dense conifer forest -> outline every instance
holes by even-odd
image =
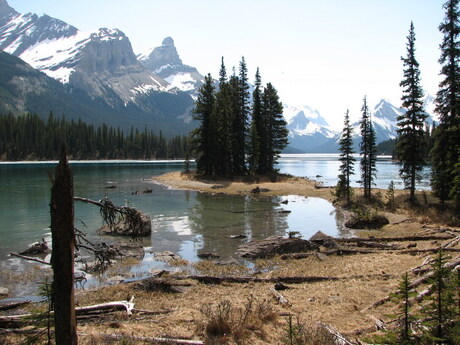
[[[0,160],[12,161],[25,160],[53,160],[58,159],[58,154],[63,142],[66,142],[69,158],[74,159],[172,159],[185,157],[188,149],[188,140],[186,136],[177,136],[170,138],[165,138],[161,131],[157,134],[146,129],[142,131],[132,128],[126,133],[118,127],[112,127],[105,124],[97,126],[80,121],[69,121],[64,118],[57,118],[51,113],[46,121],[35,115],[14,116],[14,114],[0,115]]]

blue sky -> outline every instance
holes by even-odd
[[[406,54],[405,48],[410,22],[414,21],[416,36],[416,56],[420,64],[422,85],[430,94],[435,95],[439,81],[439,47],[442,37],[437,28],[445,15],[442,6],[444,0],[217,0],[82,0],[75,1],[61,0],[7,0],[9,4],[19,12],[44,13],[63,20],[83,31],[92,31],[101,27],[118,28],[129,37],[136,53],[142,52],[159,45],[166,36],[172,37],[184,63],[196,67],[203,74],[211,73],[216,78],[222,55],[229,71],[245,56],[251,78],[259,66],[263,82],[271,82],[278,90],[281,100],[292,105],[308,105],[318,110],[334,128],[341,128],[345,111],[349,108],[352,119],[359,119],[363,96],[367,95],[371,108],[382,98],[387,98],[396,106],[400,105],[401,90],[399,84],[402,78],[402,63],[400,58]]]

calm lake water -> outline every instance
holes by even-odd
[[[183,170],[183,162],[163,162],[72,162],[75,195],[96,200],[108,196],[115,204],[132,206],[152,217],[152,237],[143,241],[147,255],[141,265],[132,269],[137,272],[165,266],[154,261],[149,253],[168,250],[177,253],[187,260],[196,261],[199,253],[215,253],[224,258],[230,257],[242,242],[274,235],[285,235],[289,231],[299,231],[306,239],[319,230],[334,236],[343,236],[341,214],[325,199],[288,196],[278,198],[218,195],[210,195],[191,191],[173,190],[151,182],[150,177],[172,171]],[[0,264],[1,270],[18,271],[24,270],[29,264],[20,259],[9,257],[8,253],[23,251],[31,243],[50,236],[49,224],[50,174],[57,163],[1,163],[0,168]],[[280,172],[317,179],[327,185],[335,185],[339,163],[336,155],[283,155],[279,161]],[[97,206],[75,202],[76,227],[88,233],[88,238],[94,241],[112,241],[115,239],[96,235],[95,230],[103,224]],[[391,179],[395,180],[397,186],[402,186],[398,181],[398,165],[387,159],[378,161],[377,187],[386,189]],[[244,234],[246,239],[229,239],[230,235]],[[148,188],[154,190],[148,194],[132,194]],[[427,188],[428,183],[426,179],[420,188]]]

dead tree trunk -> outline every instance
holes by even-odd
[[[53,279],[52,300],[54,307],[55,333],[56,345],[78,345],[76,324],[77,326],[74,302],[74,254],[75,244],[74,221],[73,190],[73,179],[71,170],[67,160],[65,144],[61,152],[60,162],[56,167],[54,181],[51,193],[51,221],[52,243],[52,253],[51,262],[53,269]]]

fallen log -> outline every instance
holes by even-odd
[[[194,280],[206,284],[212,284],[217,285],[223,283],[248,283],[252,282],[257,283],[275,283],[279,282],[289,284],[313,283],[325,281],[334,281],[354,279],[372,278],[385,279],[391,278],[394,276],[387,274],[371,274],[367,275],[355,275],[339,277],[335,276],[284,276],[261,278],[262,277],[238,276],[215,276],[193,275],[188,275],[184,276],[174,275],[170,276],[169,279],[184,280]]]
[[[413,289],[425,283],[434,275],[434,270],[433,272],[432,270],[427,273],[418,279],[412,282],[408,288]],[[364,309],[363,311],[374,308],[383,304],[391,300],[391,296],[386,296],[388,297],[383,298],[378,301],[377,301],[370,306]],[[460,265],[460,257],[458,257],[452,261],[448,262],[443,266],[446,268],[452,268],[452,269],[459,265]],[[400,290],[395,291],[392,295],[400,293]]]
[[[29,300],[24,300],[26,301],[17,302],[13,302],[0,304],[0,311],[2,311],[14,309],[18,308],[31,303],[31,301]]]
[[[341,277],[319,276],[311,276],[275,277],[266,278],[254,277],[250,277],[246,276],[242,277],[228,276],[215,276],[193,275],[188,275],[186,276],[170,276],[169,278],[180,280],[185,280],[189,279],[194,280],[206,284],[212,284],[217,285],[223,283],[247,283],[251,282],[260,283],[272,283],[281,282],[289,284],[310,283],[316,282],[337,280],[344,279],[348,279],[348,277]]]
[[[453,235],[445,236],[434,235],[432,236],[417,236],[395,237],[380,237],[358,238],[336,238],[335,240],[340,243],[366,242],[368,241],[379,242],[394,242],[417,241],[423,241],[444,240],[448,240],[457,237]]]
[[[116,301],[114,302],[110,302],[89,306],[80,307],[76,307],[75,310],[77,315],[84,315],[89,314],[93,312],[101,312],[122,310],[126,310],[128,315],[132,315],[132,310],[135,304],[130,301]]]
[[[183,339],[167,338],[146,337],[140,336],[135,336],[123,334],[112,334],[90,333],[78,333],[79,336],[86,336],[99,337],[104,339],[113,340],[120,340],[127,339],[135,341],[149,342],[153,344],[176,344],[197,345],[205,345],[204,341]]]
[[[396,253],[400,254],[409,254],[428,253],[437,253],[439,250],[439,248],[428,248],[424,249],[409,249],[401,250]],[[460,248],[453,248],[447,247],[449,248],[443,248],[443,251],[446,252],[460,252]]]
[[[11,251],[10,255],[21,258],[27,260],[37,262],[42,264],[51,265],[51,263],[40,259],[31,257],[18,254],[16,253],[12,253]]]
[[[320,322],[319,324],[318,322],[319,327],[323,328],[335,337],[335,343],[338,345],[354,345],[354,344],[344,337],[340,332],[331,326]]]

